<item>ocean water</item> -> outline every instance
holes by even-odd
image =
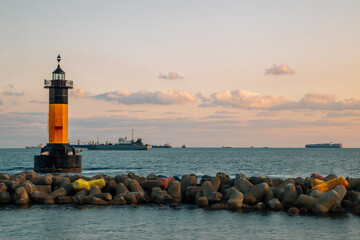
[[[310,215],[291,215],[285,212],[276,212],[232,211],[222,210],[218,211],[201,209],[191,205],[184,205],[174,208],[167,206],[161,207],[156,205],[122,206],[78,206],[72,205],[58,206],[30,205],[26,207],[9,206],[0,206],[0,239],[151,239],[267,239],[360,239],[360,217],[351,213],[319,216]],[[290,177],[305,177],[314,172],[324,175],[334,173],[339,176],[360,178],[360,149],[278,149],[236,148],[226,149],[204,148],[192,148],[152,149],[148,151],[83,151],[83,175],[90,176],[102,173],[113,176],[130,172],[143,176],[153,173],[168,176],[181,176],[185,174],[194,173],[200,177],[206,174],[214,176],[218,172],[224,172],[233,177],[238,173],[243,173],[247,176]],[[40,149],[0,149],[0,171],[11,174],[33,169],[33,156],[39,154]]]

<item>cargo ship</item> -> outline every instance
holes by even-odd
[[[172,148],[172,147],[168,142],[167,144],[161,145],[153,145],[150,147],[155,148]]]
[[[106,142],[105,144],[95,144],[83,145],[89,150],[150,150],[151,148],[151,146],[147,144],[143,144],[142,139],[140,138],[136,141],[130,140],[129,142],[126,137],[124,138],[119,138],[118,143],[113,144],[111,143]]]
[[[305,148],[342,148],[342,144],[340,143],[334,143],[330,142],[332,143],[327,143],[313,144],[309,144],[305,145]]]
[[[132,139],[128,141],[127,137],[123,138],[119,138],[117,143],[109,143],[107,140],[105,144],[103,144],[99,143],[98,139],[95,144],[92,140],[87,144],[80,144],[80,140],[77,141],[77,144],[71,145],[72,147],[77,148],[86,148],[89,150],[149,150],[151,149],[151,145],[143,143],[141,138],[138,138],[137,141],[134,141],[134,131],[132,128]]]
[[[40,149],[45,147],[41,144],[37,146],[27,146],[24,148],[29,149]]]

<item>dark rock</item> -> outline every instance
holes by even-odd
[[[228,201],[233,193],[238,192],[238,190],[234,187],[232,187],[230,188],[225,191],[225,195],[223,199],[224,201]]]
[[[281,203],[277,198],[272,198],[274,199],[271,199],[268,203],[270,209],[277,211],[279,211],[283,209],[283,207]]]
[[[296,204],[298,206],[301,208],[306,208],[310,210],[312,210],[316,204],[317,204],[318,200],[317,198],[302,194],[298,197]]]
[[[116,189],[116,191],[115,195],[124,194],[128,193],[129,191],[125,185],[124,183],[118,183]]]
[[[270,188],[268,184],[264,182],[263,183],[255,185],[252,187],[250,189],[247,193],[244,194],[244,203],[252,205],[260,201],[267,195],[270,190]]]
[[[341,206],[346,209],[350,209],[353,208],[353,202],[349,200],[344,200],[341,202]]]
[[[131,172],[129,172],[128,175],[128,177],[133,179],[134,178],[136,177],[135,173]]]
[[[223,195],[215,190],[214,186],[208,181],[204,181],[202,185],[203,195],[208,199],[209,203],[213,203],[221,201]]]
[[[94,197],[95,198],[99,198],[105,201],[111,201],[112,199],[112,195],[109,193],[98,193],[93,195]]]
[[[297,185],[295,186],[297,194],[297,195],[304,194],[303,189],[301,185]]]
[[[346,179],[348,183],[347,187],[346,187],[348,191],[351,190],[356,190],[359,186],[360,188],[360,178],[351,178],[347,177]]]
[[[52,178],[54,177],[50,174],[46,174],[46,175],[41,177],[36,180],[35,180],[34,184],[37,185],[51,185],[53,180]]]
[[[184,197],[183,201],[187,203],[194,203],[196,194],[197,192],[198,187],[196,186],[188,186],[185,193],[184,192]]]
[[[18,188],[20,185],[20,183],[16,181],[10,181],[5,183],[7,187],[7,191],[11,193],[15,192],[16,188]]]
[[[146,191],[151,191],[153,187],[160,187],[159,182],[158,180],[145,180],[147,181],[143,181],[142,184],[142,188]]]
[[[20,187],[24,187],[28,194],[29,195],[31,195],[34,191],[35,193],[36,188],[34,184],[28,180],[25,181],[20,184]]]
[[[74,198],[73,196],[58,196],[55,198],[55,202],[59,204],[71,204],[75,203]]]
[[[134,192],[129,192],[125,194],[124,193],[124,197],[127,203],[130,204],[137,204],[137,200],[136,196]]]
[[[309,210],[306,208],[300,208],[299,211],[300,209],[300,214],[307,214]]]
[[[59,184],[60,185],[62,178],[54,176],[53,178],[52,176],[52,185],[51,183],[53,190],[56,186],[57,188]]]
[[[313,190],[315,191],[311,191],[310,196],[312,197],[319,198],[325,193],[318,190]]]
[[[82,189],[75,194],[75,198],[76,200],[80,200],[82,198],[86,196],[88,196],[89,192],[90,191],[84,188]]]
[[[156,174],[152,173],[150,174],[145,178],[148,180],[157,180],[157,178]]]
[[[172,181],[170,185],[168,190],[168,194],[173,198],[175,202],[180,203],[181,201],[182,196],[181,195],[181,183],[178,181]]]
[[[227,202],[228,207],[231,209],[240,209],[242,206],[244,197],[243,193],[242,193],[238,191],[237,191],[233,193],[230,198]]]
[[[92,186],[89,191],[89,195],[93,195],[102,193],[102,192],[98,186]]]
[[[290,209],[289,207],[288,213],[292,214],[296,214],[300,213],[300,209],[299,209],[295,207],[291,207]]]
[[[213,203],[215,204],[211,204],[210,208],[214,210],[223,210],[228,208],[227,204],[223,203]]]
[[[41,192],[48,193],[48,194],[52,192],[51,186],[49,185],[35,185],[35,191]]]
[[[356,199],[360,197],[360,192],[350,191],[348,191],[347,195],[348,195],[347,197],[349,200],[354,202]]]
[[[298,195],[296,190],[295,185],[290,183],[291,184],[287,184],[284,188],[284,195],[282,203],[285,208],[291,207],[297,201]]]
[[[304,184],[306,188],[311,189],[312,187],[311,182],[315,179],[311,177],[306,177],[304,180]]]
[[[219,189],[221,184],[221,179],[219,177],[215,177],[210,180],[212,181],[210,181],[214,188],[215,192],[218,192]]]
[[[46,198],[45,198],[43,203],[49,205],[55,204],[55,198],[51,196],[50,196]]]
[[[125,205],[127,203],[124,197],[124,196],[117,195],[117,196],[110,201],[109,204],[116,205]]]
[[[272,187],[270,188],[273,193],[274,197],[278,199],[280,200],[278,201],[282,201],[283,200],[284,192],[284,188],[274,187]]]
[[[128,185],[129,185],[128,187],[131,192],[144,192],[144,191],[138,182],[139,181],[134,180],[130,180],[132,181],[129,181]]]
[[[271,187],[277,187],[285,180],[277,178],[276,179],[272,179],[272,183]]]
[[[92,204],[92,202],[93,196],[87,195],[88,196],[84,196],[76,198],[75,197],[75,202],[77,202],[79,204]]]
[[[186,191],[189,186],[196,186],[197,182],[197,177],[193,175],[191,175],[185,174],[187,175],[183,175],[181,179],[181,190],[182,194],[185,194]]]
[[[26,180],[33,181],[34,181],[39,178],[41,177],[37,174],[37,173],[33,171],[29,171],[26,175]]]
[[[7,191],[2,191],[4,192],[0,192],[0,204],[7,204],[11,203],[12,199],[10,193]]]
[[[91,203],[93,205],[107,205],[108,203],[108,202],[100,198],[94,197],[93,196]]]
[[[209,205],[208,201],[206,197],[199,197],[197,200],[197,206],[201,208],[204,208],[209,206]]]
[[[33,202],[40,203],[44,203],[45,199],[49,197],[49,194],[45,192],[43,192],[35,191],[34,193],[30,195],[30,199],[31,198]]]
[[[262,202],[260,202],[256,203],[253,207],[252,205],[252,209],[259,211],[262,211],[266,209],[266,205]]]
[[[115,195],[117,184],[115,180],[110,180],[106,182],[106,184],[105,188],[102,189],[102,192],[109,193],[113,195]]]
[[[28,194],[24,187],[19,187],[15,190],[14,199],[14,203],[18,205],[28,204],[30,199],[29,198]]]
[[[8,174],[4,173],[0,173],[0,180],[10,180],[10,176]]]
[[[324,182],[334,179],[338,178],[337,175],[332,173],[332,174],[327,175],[323,180]]]
[[[57,190],[50,193],[49,195],[53,197],[62,196],[68,195],[67,194],[67,190],[66,192],[65,188],[62,187],[58,189]]]
[[[194,202],[197,203],[197,200],[201,197],[203,197],[203,192],[201,188],[197,188],[197,189]]]
[[[281,188],[285,188],[286,185],[291,184],[295,185],[295,182],[293,178],[289,178],[287,179],[277,186],[277,187]]]
[[[8,191],[6,190],[8,189],[5,183],[0,183],[0,192]]]
[[[116,176],[115,177],[115,181],[118,183],[124,183],[125,180],[130,178],[127,176],[129,175],[118,175]]]
[[[72,196],[76,194],[76,191],[73,186],[72,183],[67,183],[69,184],[64,184],[66,185],[62,186],[66,191],[68,195],[72,195]]]
[[[248,181],[242,174],[237,174],[235,179],[234,186],[235,187],[241,192],[244,194],[245,194],[250,191],[250,190],[253,186],[253,184]]]

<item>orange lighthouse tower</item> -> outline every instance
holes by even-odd
[[[48,126],[49,142],[41,151],[41,155],[34,156],[34,170],[37,172],[81,172],[82,155],[75,155],[82,150],[77,151],[69,145],[68,134],[68,89],[73,89],[73,81],[65,79],[65,73],[60,66],[61,58],[59,54],[57,58],[58,65],[56,69],[52,74],[52,80],[44,80],[44,88],[49,88],[49,107]]]

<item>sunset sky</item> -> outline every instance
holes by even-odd
[[[6,0],[0,2],[0,147],[20,147],[47,143],[48,90],[43,88],[43,80],[50,78],[57,65],[56,57],[59,53],[62,58],[61,67],[66,73],[66,78],[75,82],[69,98],[69,139],[72,143],[79,139],[83,142],[94,140],[116,142],[119,137],[131,136],[131,129],[135,129],[135,137],[142,137],[145,143],[156,144],[169,143],[176,147],[185,144],[190,147],[219,147],[223,146],[242,147],[304,147],[306,143],[340,142],[346,147],[360,147],[360,1],[333,1],[329,0],[309,1],[214,1],[208,0],[186,1],[90,1]]]

